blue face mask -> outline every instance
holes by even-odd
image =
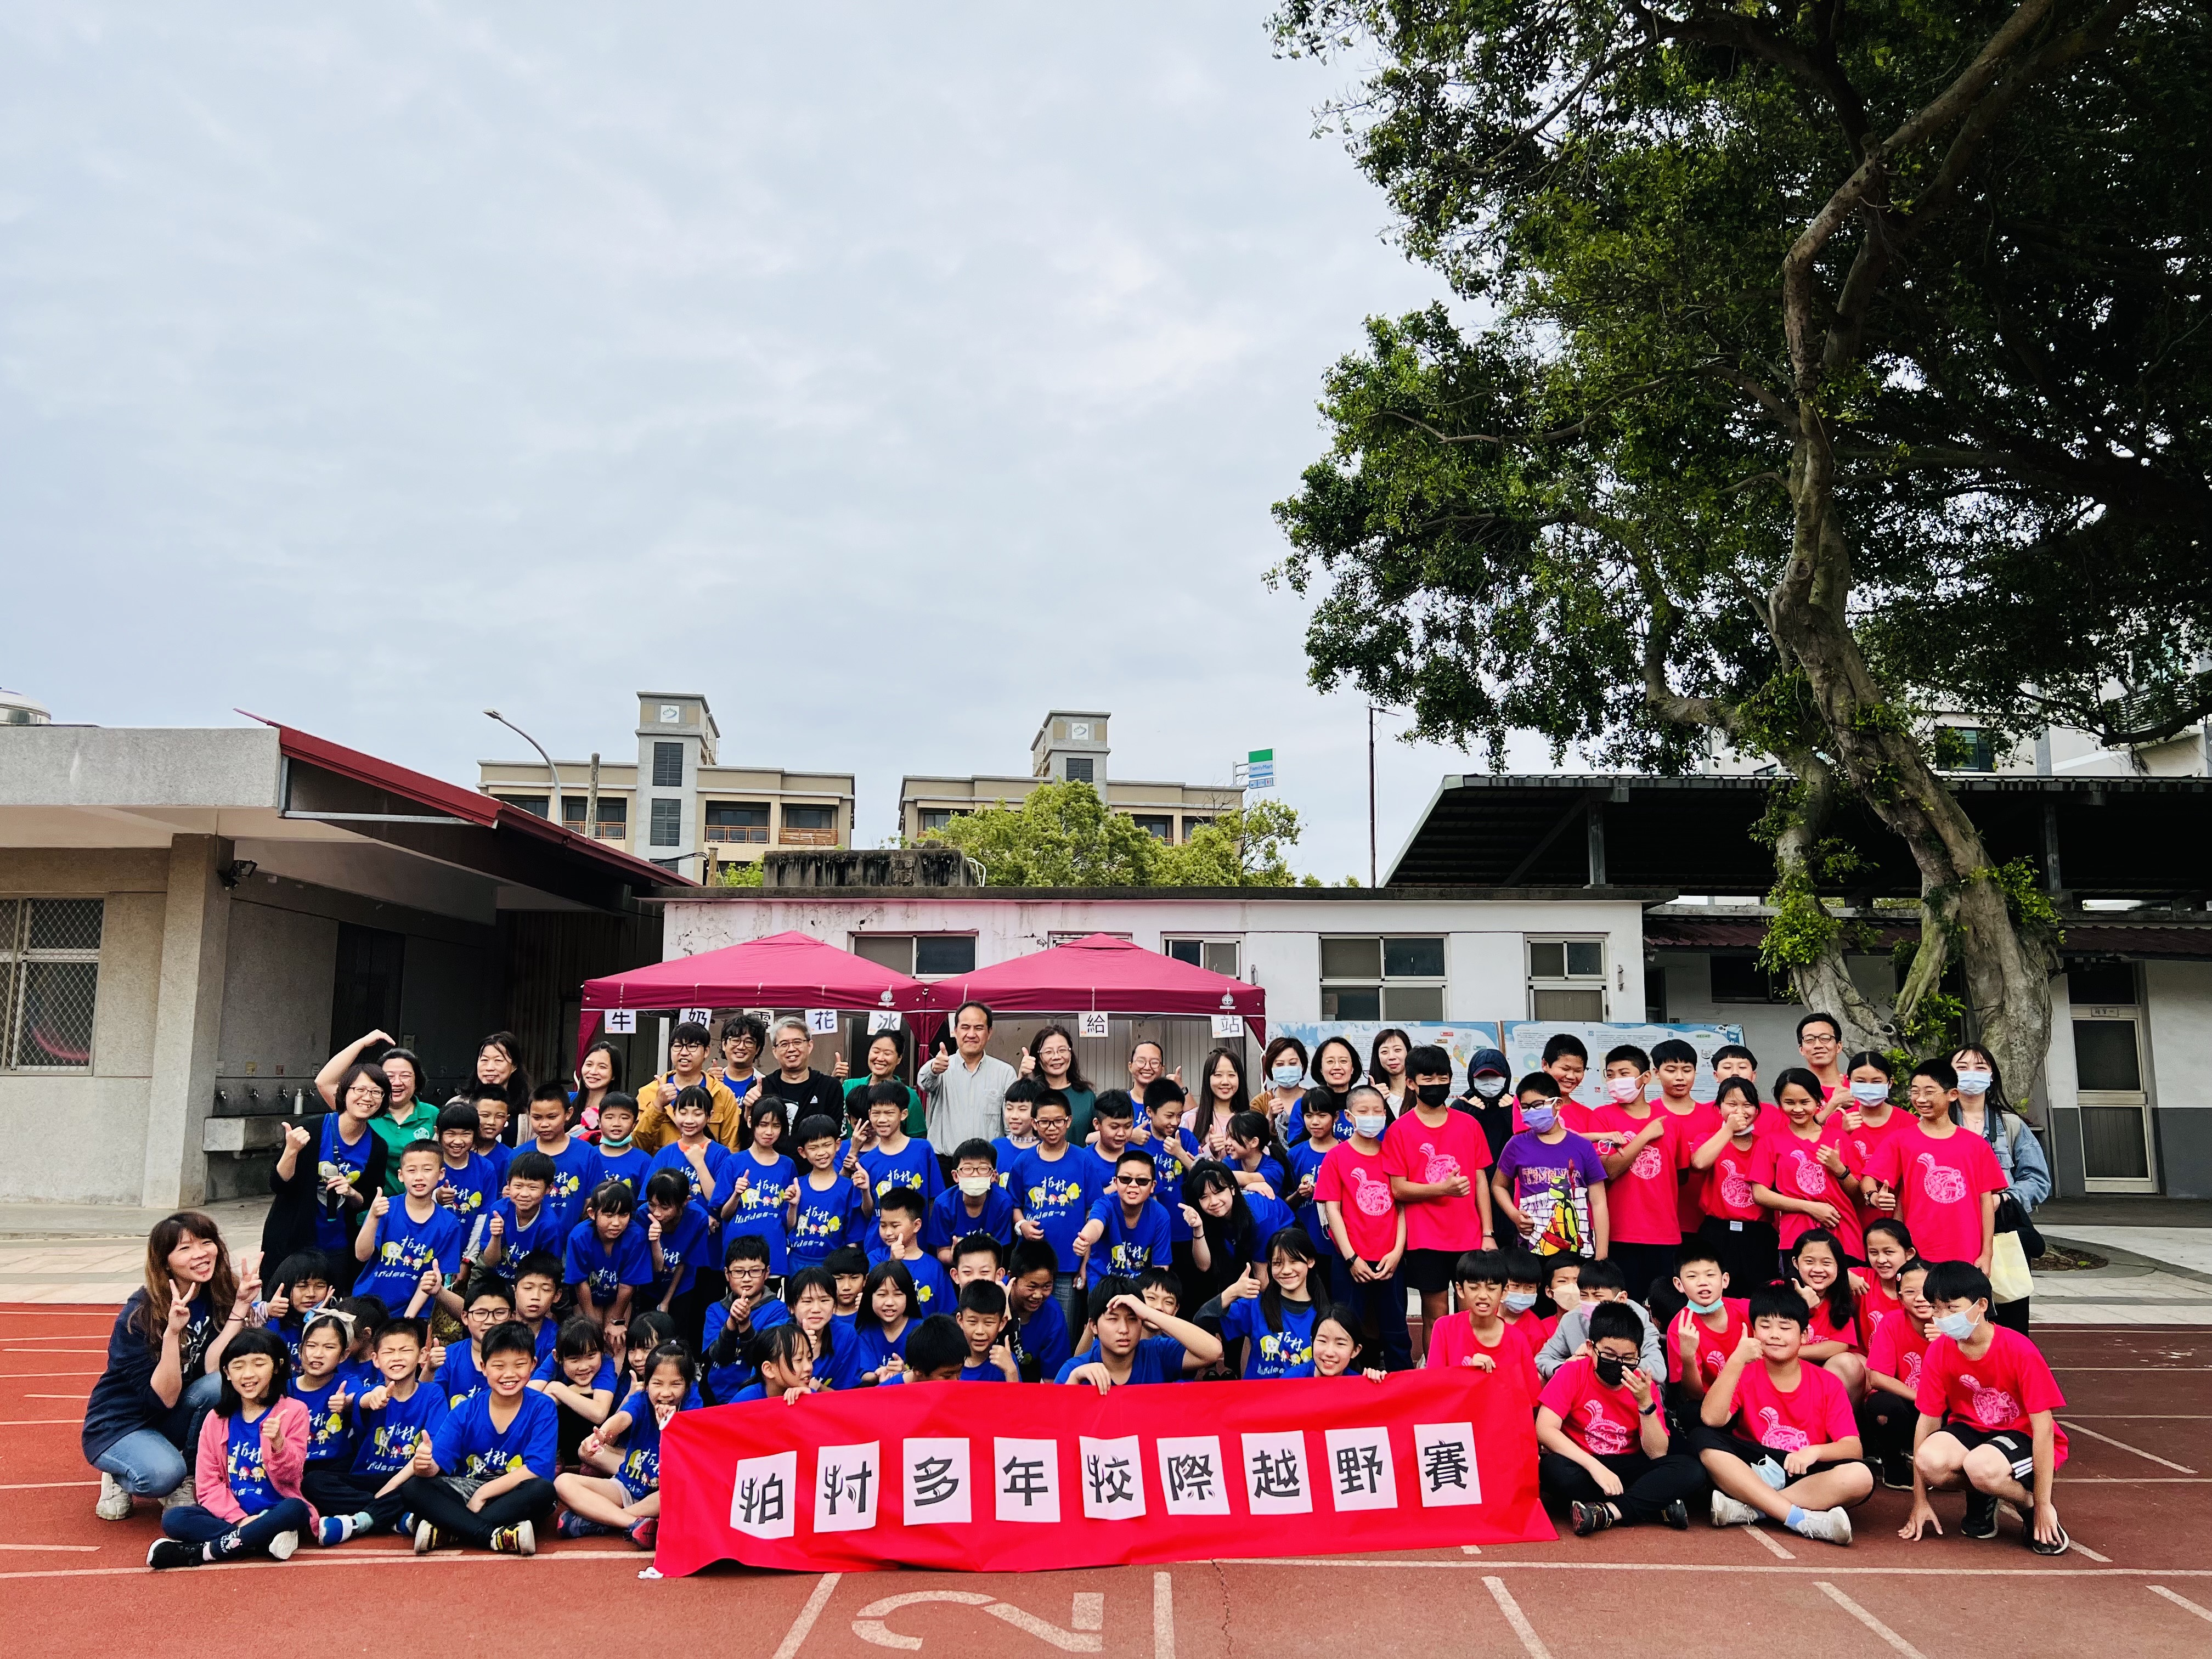
[[[1932,1322],[1936,1332],[1956,1341],[1963,1341],[1971,1336],[1979,1322],[1978,1316],[1971,1310],[1938,1316]]]
[[[1852,1097],[1859,1105],[1869,1107],[1880,1103],[1888,1099],[1891,1087],[1887,1082],[1875,1081],[1853,1081],[1850,1086]]]
[[[1527,1127],[1540,1133],[1547,1133],[1554,1126],[1557,1117],[1556,1108],[1547,1105],[1540,1107],[1525,1105],[1521,1108],[1522,1119]]]
[[[1286,1089],[1297,1086],[1304,1076],[1303,1069],[1294,1064],[1275,1066],[1270,1074],[1273,1082],[1276,1086]]]
[[[1535,1293],[1522,1291],[1508,1291],[1504,1297],[1504,1304],[1507,1311],[1516,1315],[1527,1312],[1534,1306],[1537,1299]]]

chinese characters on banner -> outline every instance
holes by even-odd
[[[1230,1534],[1289,1553],[1317,1554],[1548,1540],[1555,1535],[1537,1500],[1532,1406],[1511,1377],[1463,1370],[1396,1374],[1378,1386],[1358,1378],[1133,1388],[1102,1396],[1086,1387],[934,1385],[810,1396],[793,1407],[770,1401],[683,1413],[670,1425],[662,1451],[662,1511],[655,1565],[665,1575],[686,1574],[721,1559],[799,1571],[859,1570],[902,1565],[964,1571],[1031,1570],[1210,1558],[1221,1551],[1220,1516],[1280,1518],[1267,1532]]]

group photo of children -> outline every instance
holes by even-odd
[[[672,1025],[664,1072],[626,1081],[622,1050],[597,1041],[565,1079],[535,1083],[511,1034],[485,1038],[471,1087],[428,1102],[420,1059],[377,1030],[335,1055],[314,1081],[325,1114],[286,1126],[260,1248],[236,1249],[198,1211],[170,1215],[148,1237],[144,1282],[117,1318],[82,1429],[104,1519],[161,1505],[149,1566],[176,1569],[396,1534],[419,1554],[461,1547],[529,1556],[544,1537],[656,1540],[661,1440],[678,1413],[720,1407],[790,1407],[817,1391],[975,1382],[1118,1387],[1319,1377],[1386,1391],[1394,1372],[1455,1366],[1506,1378],[1526,1396],[1543,1498],[1564,1530],[1770,1525],[1844,1547],[1869,1503],[1901,1537],[2014,1538],[2040,1556],[2068,1550],[2053,1486],[2068,1455],[2054,1374],[2029,1334],[2027,1266],[2050,1175],[1988,1052],[1974,1044],[1915,1062],[1844,1049],[1841,1022],[1814,1012],[1798,1023],[1799,1062],[1770,1073],[1739,1043],[1700,1058],[1687,1041],[1590,1049],[1565,1031],[1517,1079],[1496,1048],[1468,1060],[1387,1029],[1362,1054],[1345,1037],[1273,1039],[1251,1078],[1237,1048],[1216,1047],[1188,1084],[1149,1041],[1128,1053],[1127,1087],[1094,1085],[1060,1024],[1025,1032],[1018,1066],[985,1054],[994,1016],[969,1002],[926,1057],[886,1030],[824,1073],[805,1021],[739,1013]]]

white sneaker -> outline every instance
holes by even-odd
[[[1826,1511],[1805,1511],[1794,1530],[1802,1536],[1843,1546],[1849,1546],[1852,1540],[1852,1529],[1847,1511],[1839,1506]]]
[[[100,1495],[95,1508],[96,1516],[101,1520],[112,1522],[127,1520],[132,1513],[132,1495],[112,1474],[101,1472]]]
[[[271,1559],[279,1561],[288,1560],[297,1550],[300,1545],[300,1535],[296,1530],[287,1530],[279,1533],[270,1539],[267,1546],[267,1553]]]
[[[1735,1499],[1717,1489],[1713,1492],[1710,1512],[1711,1525],[1717,1528],[1736,1525],[1752,1525],[1763,1518],[1760,1512],[1749,1504]]]
[[[193,1479],[189,1474],[178,1486],[161,1497],[160,1503],[164,1510],[197,1502]]]

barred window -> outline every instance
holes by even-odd
[[[676,799],[660,799],[650,802],[650,845],[656,847],[672,847],[680,845],[682,837],[682,803]]]
[[[0,1070],[48,1072],[89,1071],[105,902],[98,899],[0,899]]]

